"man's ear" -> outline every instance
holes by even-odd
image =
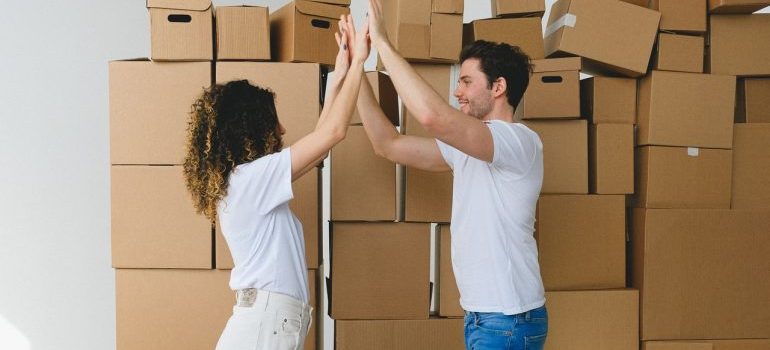
[[[493,93],[495,97],[502,95],[505,95],[507,90],[507,83],[504,77],[499,77],[495,80],[496,84],[494,84]]]

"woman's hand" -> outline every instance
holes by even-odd
[[[345,28],[346,16],[341,14],[339,24],[339,31],[334,33],[335,39],[338,46],[338,53],[335,60],[334,73],[336,82],[342,82],[350,66],[350,62],[351,54],[349,48],[349,38]]]
[[[348,46],[350,54],[350,61],[362,64],[369,57],[370,49],[368,23],[365,23],[362,27],[360,32],[357,32],[354,25],[353,20],[351,15],[344,15],[345,20],[340,22],[341,24],[341,30],[344,29],[348,39]]]

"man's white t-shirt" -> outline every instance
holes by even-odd
[[[522,124],[493,120],[486,123],[491,132],[494,144],[494,155],[491,163],[468,156],[450,145],[437,140],[440,151],[454,173],[451,227],[452,238],[451,243],[453,269],[461,297],[460,303],[464,310],[478,312],[500,312],[509,315],[529,311],[545,304],[544,290],[539,269],[536,241],[533,236],[537,200],[542,185],[543,171],[542,144],[538,135]]]
[[[251,162],[238,165],[230,174],[227,194],[218,205],[217,212],[220,226],[233,258],[234,264],[230,280],[230,288],[234,290],[253,288],[279,293],[293,297],[308,304],[308,290],[303,231],[302,226],[287,204],[293,198],[290,148],[286,148],[280,152],[267,155]]]

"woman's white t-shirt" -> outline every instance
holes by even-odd
[[[506,314],[518,314],[544,305],[544,291],[538,263],[536,242],[533,236],[536,205],[542,184],[543,172],[542,144],[538,135],[522,124],[494,120],[486,123],[491,132],[494,145],[494,155],[491,163],[474,158],[441,141],[437,140],[440,151],[453,172],[453,193],[451,227],[452,264],[461,297],[460,303],[464,310],[478,312],[500,312]]]
[[[227,194],[218,204],[217,213],[220,226],[233,258],[234,267],[231,273],[230,284],[231,289],[256,288],[291,296],[307,304],[308,300],[307,268],[304,253],[304,238],[301,224],[289,207],[288,203],[293,197],[290,147],[279,152],[267,155],[251,162],[239,165],[230,173]]]

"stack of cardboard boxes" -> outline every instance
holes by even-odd
[[[277,113],[287,132],[284,136],[285,145],[289,145],[315,128],[322,102],[327,66],[333,64],[337,49],[333,36],[340,14],[349,13],[349,0],[317,2],[297,0],[268,15],[268,8],[253,6],[213,7],[210,0],[146,0],[151,24],[152,58],[110,62],[110,98],[112,185],[112,239],[113,265],[116,269],[117,349],[213,349],[234,305],[234,294],[227,285],[233,263],[218,226],[196,213],[182,175],[187,125],[193,101],[210,84],[246,78],[253,84],[268,87],[275,92]],[[293,184],[294,199],[289,205],[304,225],[311,307],[317,305],[320,258],[320,168]],[[315,317],[304,349],[317,349],[316,335],[320,318]]]

